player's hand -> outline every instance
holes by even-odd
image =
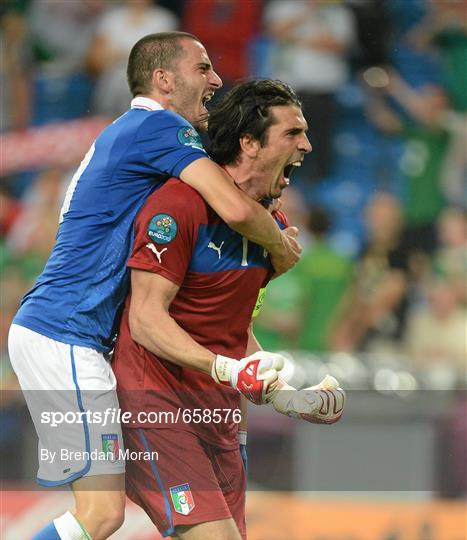
[[[250,401],[257,405],[262,404],[269,403],[273,398],[278,389],[277,385],[279,379],[278,372],[284,367],[284,359],[281,355],[264,351],[259,351],[251,355],[238,361],[224,356],[218,355],[212,365],[211,374],[215,381],[221,384],[229,385],[237,390],[241,393]]]
[[[319,384],[299,391],[290,386],[283,381],[279,381],[279,389],[276,394],[272,403],[276,411],[291,417],[299,418],[312,423],[321,424],[332,424],[336,422],[341,418],[345,401],[345,393],[339,386],[339,384],[333,376],[328,375]]]
[[[291,269],[298,261],[301,255],[302,249],[297,239],[298,235],[298,229],[295,227],[289,227],[281,231],[282,245],[282,250],[280,255],[273,255],[271,252],[271,261],[275,271],[275,278]]]

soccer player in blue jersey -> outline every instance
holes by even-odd
[[[100,422],[97,413],[118,408],[114,376],[105,356],[112,348],[120,308],[128,289],[127,260],[131,250],[134,218],[148,196],[172,176],[176,176],[197,190],[231,228],[270,251],[275,270],[280,274],[298,261],[299,249],[293,230],[280,231],[269,213],[235,186],[231,178],[206,155],[196,129],[205,129],[208,115],[205,103],[221,85],[203,46],[194,35],[176,32],[149,35],[137,42],[131,51],[128,64],[128,82],[134,98],[130,110],[107,127],[94,142],[74,176],[65,197],[55,246],[43,272],[33,288],[24,298],[10,330],[9,341],[10,358],[22,388],[39,437],[39,483],[46,486],[71,485],[77,508],[56,519],[34,536],[35,540],[56,539],[106,538],[122,525],[124,513],[124,463],[118,451],[122,446],[120,420],[112,417]]]

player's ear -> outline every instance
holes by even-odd
[[[249,134],[246,134],[240,138],[239,141],[242,152],[252,159],[256,158],[259,152],[261,145],[259,141]]]
[[[171,74],[167,71],[163,69],[156,69],[153,73],[152,80],[153,84],[153,88],[163,93],[170,93],[172,84]]]

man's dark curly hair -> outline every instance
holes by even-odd
[[[210,138],[209,153],[218,164],[233,164],[240,155],[240,146],[239,139],[243,136],[249,134],[263,146],[267,143],[267,131],[276,121],[269,108],[276,106],[285,106],[294,105],[301,108],[301,103],[292,88],[279,80],[262,79],[242,82],[235,85],[210,112],[208,128],[208,133]]]

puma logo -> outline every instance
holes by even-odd
[[[156,247],[153,244],[149,243],[145,245],[156,255],[159,263],[161,264],[161,256],[163,252],[167,251],[168,248],[165,248],[160,251],[158,251]]]
[[[221,257],[221,250],[224,243],[224,241],[222,241],[219,247],[214,244],[213,242],[209,242],[208,247],[218,252],[218,259],[222,258]]]
[[[254,365],[252,364],[248,366],[245,371],[250,376],[254,376],[255,374],[255,372]]]

